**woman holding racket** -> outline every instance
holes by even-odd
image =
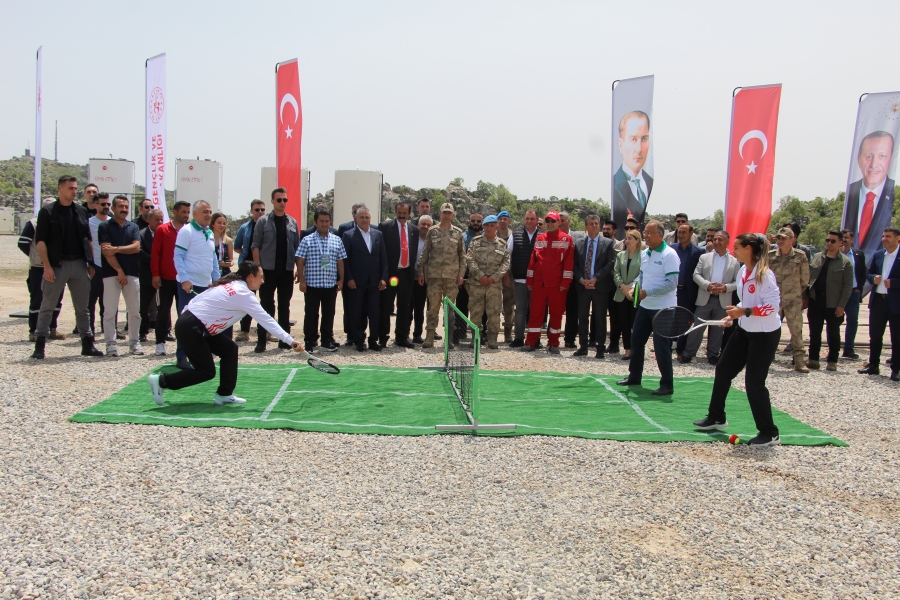
[[[768,240],[762,235],[746,233],[735,238],[734,255],[744,265],[737,275],[737,292],[740,300],[737,306],[727,306],[726,326],[731,326],[733,321],[737,320],[736,328],[723,351],[715,371],[715,379],[707,417],[694,422],[697,429],[704,431],[726,429],[725,401],[733,379],[745,368],[745,386],[748,399],[759,435],[749,441],[749,445],[772,446],[780,444],[779,432],[773,421],[769,392],[766,383],[769,368],[775,357],[781,333],[781,323],[779,315],[780,295],[775,276],[768,266]]]
[[[154,399],[158,405],[163,405],[163,389],[177,390],[211,380],[216,376],[216,370],[213,355],[220,356],[220,383],[213,400],[216,405],[247,402],[233,394],[237,381],[238,357],[238,347],[233,340],[221,333],[248,314],[267,330],[299,352],[304,351],[301,342],[293,340],[261,306],[255,294],[264,281],[264,272],[258,263],[248,260],[243,262],[237,270],[213,282],[208,290],[192,298],[179,317],[175,325],[175,335],[193,368],[173,373],[151,374],[147,379]]]

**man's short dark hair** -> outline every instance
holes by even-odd
[[[633,223],[639,226],[640,224],[640,222],[635,218],[636,217],[630,216],[626,218],[626,223]]]
[[[90,183],[84,186],[84,190],[87,190],[87,188],[92,187],[98,190],[99,192],[99,188],[96,184]]]
[[[145,202],[150,202],[152,208],[153,204],[154,205],[152,200],[148,198],[145,198],[140,202],[140,206],[143,207]]]
[[[723,229],[718,229],[716,233],[721,234],[727,238],[725,239],[730,239],[730,233],[727,231]]]
[[[876,139],[884,137],[890,138],[890,144],[891,152],[893,152],[894,144],[894,139],[893,135],[885,131],[876,131],[866,135],[860,142],[858,150],[858,157],[862,155],[862,149],[865,142],[871,139]]]
[[[843,235],[850,235],[851,239],[855,239],[855,235],[854,232],[848,229],[842,229],[841,232],[841,237],[843,237]]]
[[[826,237],[834,235],[833,236],[837,237],[839,241],[842,240],[842,234],[837,230],[827,231]]]
[[[328,216],[331,221],[331,214],[327,207],[321,205],[316,207],[314,214],[314,222],[317,222],[319,217],[323,215]]]
[[[280,188],[275,188],[271,193],[271,199],[274,200],[274,195],[277,193],[283,193],[287,194],[287,192],[285,188],[279,187]]]
[[[174,203],[173,207],[173,211],[177,211],[180,207],[184,206],[189,208],[191,207],[191,203],[184,200],[179,200]]]
[[[69,175],[64,175],[59,177],[58,182],[58,186],[60,187],[67,183],[74,182],[78,183],[76,177]]]
[[[429,199],[427,198],[420,198],[417,202],[417,207],[423,202],[431,203]]]
[[[411,210],[411,206],[408,200],[400,200],[395,207],[395,212],[401,205],[405,205],[409,210]]]
[[[105,200],[109,199],[109,193],[105,192],[98,192],[94,197],[93,201],[95,202],[99,202],[101,200]]]
[[[711,232],[715,233],[721,231],[720,228],[714,227],[708,227],[707,229],[707,233]]]
[[[534,209],[527,209],[523,215],[524,216],[522,217],[527,216],[528,213],[534,213],[537,218],[537,211]]]
[[[682,227],[688,227],[689,231],[693,234],[694,230],[693,226],[689,223],[683,223],[678,225],[677,229],[679,229]]]
[[[259,199],[256,199],[252,200],[250,205],[251,209],[255,206],[258,205],[262,204],[263,205],[265,204],[264,201],[263,201]]]
[[[125,201],[130,207],[130,202],[127,196],[123,195],[119,194],[121,195],[116,195],[113,200],[113,206],[114,206],[121,200]]]
[[[900,229],[891,226],[884,229],[884,232],[890,232],[896,236],[900,236]]]
[[[788,227],[793,231],[795,235],[795,240],[800,236],[801,228],[799,224],[795,222],[789,222],[791,223],[786,223],[781,226],[784,227]]]
[[[585,225],[588,221],[595,220],[596,220],[600,223],[601,227],[602,227],[604,223],[603,221],[598,215],[594,214],[589,214],[584,220]]]
[[[680,217],[682,217],[687,220],[688,218],[687,214],[683,213],[676,213],[675,215],[675,219],[677,219]]]
[[[614,231],[618,229],[616,222],[611,220],[612,219],[607,219],[604,224],[606,225],[610,225]],[[590,215],[593,216],[595,215]]]

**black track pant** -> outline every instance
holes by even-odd
[[[176,390],[209,381],[215,377],[216,369],[213,355],[220,356],[220,380],[217,392],[220,396],[231,396],[237,383],[238,347],[230,338],[222,334],[211,335],[200,320],[188,311],[184,311],[177,320],[175,327],[175,334],[179,344],[193,368],[160,375],[160,386],[166,389]]]

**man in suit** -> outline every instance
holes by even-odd
[[[351,333],[352,329],[350,322],[349,312],[349,308],[346,294],[342,294],[343,318],[342,317],[343,330],[347,337],[345,345],[349,346],[353,344]],[[339,225],[338,229],[334,232],[339,238],[343,239],[343,234],[353,229],[356,225],[356,214],[359,208],[366,206],[362,203],[356,203],[351,206],[352,216],[352,220],[348,222]]]
[[[643,170],[650,150],[650,117],[642,111],[631,111],[622,117],[618,126],[619,137],[618,144],[623,163],[614,175],[614,188],[612,206],[612,220],[623,224],[629,215],[634,216],[639,222],[643,222],[653,183],[653,178]],[[623,239],[624,233],[616,239]]]
[[[146,342],[148,333],[151,328],[155,328],[155,321],[156,317],[155,302],[156,289],[152,284],[151,260],[154,235],[157,228],[162,222],[162,212],[158,209],[150,209],[147,214],[147,226],[140,233],[140,254],[139,288],[140,294],[139,301],[141,321],[139,336],[139,342]]]
[[[585,219],[586,235],[575,240],[574,271],[577,290],[577,315],[579,347],[572,356],[586,356],[588,352],[589,336],[597,341],[596,359],[603,359],[605,355],[606,313],[610,295],[610,290],[614,285],[610,276],[615,263],[616,252],[612,240],[601,235],[601,222],[599,216],[592,214]],[[588,326],[593,321],[593,336],[588,335]],[[596,317],[592,320],[590,316],[591,309]]]
[[[369,209],[364,205],[359,205],[354,215],[355,225],[343,234],[342,240],[347,254],[345,273],[346,284],[343,293],[345,301],[349,339],[360,353],[366,350],[365,337],[367,323],[369,329],[368,348],[380,352],[379,337],[380,315],[380,292],[385,290],[388,277],[388,260],[383,236],[380,231],[370,228],[371,217]]]
[[[854,351],[855,339],[858,328],[858,320],[863,288],[866,281],[866,273],[865,254],[860,250],[853,247],[854,233],[848,229],[841,230],[842,238],[842,251],[848,258],[853,266],[854,279],[850,298],[845,307],[846,323],[844,345],[842,358],[858,359],[859,355]]]
[[[867,282],[874,287],[870,296],[869,313],[870,354],[868,365],[857,372],[861,374],[880,374],[879,366],[885,328],[890,325],[891,347],[891,381],[900,381],[900,264],[896,261],[900,239],[900,229],[889,227],[883,230],[882,238],[883,248],[875,253],[867,271]]]
[[[895,138],[890,133],[883,131],[876,131],[865,136],[860,144],[857,159],[859,168],[863,176],[861,180],[851,183],[846,199],[843,223],[845,228],[856,232],[854,247],[860,249],[868,257],[873,256],[880,247],[880,233],[891,224],[893,208],[895,182],[888,177],[888,170],[891,164]]]
[[[411,325],[412,289],[414,267],[418,257],[418,228],[408,223],[410,212],[409,202],[400,201],[395,208],[395,219],[383,223],[379,228],[384,237],[388,261],[389,277],[398,277],[398,286],[387,286],[381,296],[379,333],[380,337],[379,342],[382,347],[386,346],[390,331],[390,315],[396,298],[397,306],[395,328],[395,346],[410,348],[416,347],[409,339]]]
[[[733,305],[732,296],[737,287],[736,280],[740,265],[736,259],[727,251],[731,236],[727,231],[721,230],[716,232],[713,238],[713,250],[701,255],[693,272],[693,281],[698,287],[697,297],[694,312],[697,317],[707,320],[718,320],[726,317],[726,307]],[[716,365],[723,346],[724,329],[720,327],[708,327],[707,360],[711,365]],[[687,337],[687,341],[683,353],[683,359],[688,361],[696,355],[702,341],[704,329],[693,330]]]
[[[677,230],[677,242],[670,245],[680,259],[680,269],[677,287],[677,305],[684,307],[691,311],[696,307],[699,287],[692,277],[700,258],[706,252],[693,242],[694,233],[691,224],[685,223],[680,225]],[[693,357],[685,354],[687,336],[680,336],[676,343],[676,352],[677,360],[682,363],[689,363]]]
[[[366,206],[362,203],[356,203],[352,205],[352,220],[348,222],[339,225],[337,232],[338,236],[342,237],[344,233],[353,229],[356,225],[356,216],[357,212],[361,207]]]

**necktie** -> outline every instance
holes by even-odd
[[[593,260],[594,248],[594,240],[588,238],[587,242],[588,244],[588,249],[584,272],[584,279],[588,280],[592,277],[590,277]]]
[[[646,197],[643,191],[641,184],[641,179],[637,177],[632,177],[626,174],[627,181],[634,183],[637,191],[637,198],[642,207],[646,207]]]
[[[866,195],[866,199],[864,204],[859,229],[859,245],[862,246],[872,221],[874,210],[874,202],[875,196],[874,192],[870,191]]]
[[[401,247],[400,268],[408,268],[409,256],[408,237],[406,234],[405,228],[405,224],[401,224],[400,231],[401,243]]]

